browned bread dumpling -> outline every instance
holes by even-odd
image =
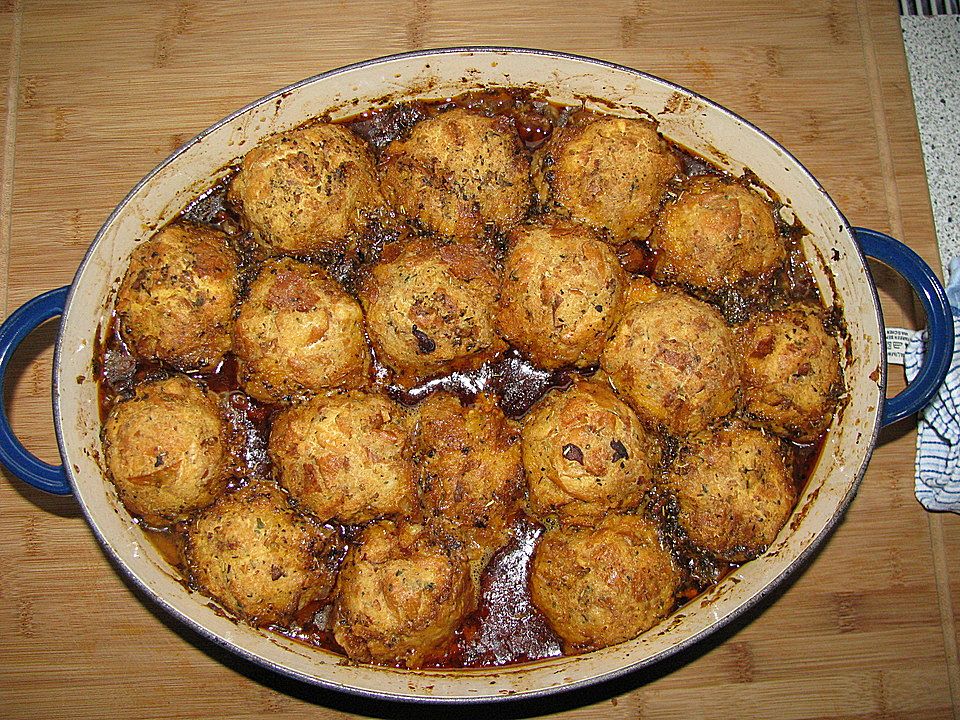
[[[334,637],[352,659],[380,664],[419,668],[431,653],[439,650],[453,640],[456,629],[476,604],[476,597],[464,555],[440,540],[428,526],[382,520],[365,528],[357,541],[351,545],[339,574],[332,618]]]
[[[323,268],[288,258],[279,258],[266,261],[240,305],[234,328],[234,348],[238,361],[239,380],[246,392],[261,401],[272,402],[302,397],[326,388],[339,387],[357,387],[368,383],[371,358],[364,334],[363,314],[358,302],[338,285]]]
[[[669,473],[664,486],[677,498],[679,524],[691,541],[701,549],[725,561],[743,562],[759,555],[771,544],[791,513],[795,500],[792,478],[777,438],[737,423],[717,430],[699,433],[688,437]]]
[[[381,163],[384,192],[394,209],[409,217],[424,229],[446,236],[477,237],[489,226],[503,229],[517,222],[525,215],[531,200],[530,159],[511,121],[506,117],[492,118],[464,109],[453,109],[418,123],[407,138],[395,140],[385,148]]]
[[[812,442],[824,431],[832,419],[842,387],[839,347],[836,338],[827,331],[817,310],[803,306],[793,306],[783,311],[757,314],[746,324],[736,329],[743,382],[744,411],[748,417],[781,436],[801,442]]]
[[[104,424],[103,435],[106,468],[126,509],[153,525],[165,525],[182,519],[195,510],[210,504],[225,487],[230,470],[225,441],[226,429],[216,397],[202,390],[195,382],[184,376],[176,376],[163,380],[150,382],[137,386],[133,397],[118,403],[111,409]]]
[[[530,582],[532,600],[561,639],[566,653],[585,652],[629,640],[656,624],[673,609],[681,575],[669,551],[662,545],[656,526],[638,515],[609,515],[595,527],[561,526],[545,533],[535,551]]]
[[[524,420],[522,431],[523,462],[528,483],[530,513],[540,519],[555,513],[564,521],[592,524],[609,511],[625,511],[637,507],[644,493],[651,487],[660,456],[660,440],[643,427],[630,407],[619,399],[609,387],[596,380],[579,380],[567,391],[554,391],[538,403]]]
[[[615,244],[634,239],[644,239],[649,235],[669,181],[682,170],[680,162],[651,121],[611,116],[587,116],[555,130],[551,138],[534,153],[533,180],[543,208],[602,230],[607,240]]]
[[[226,236],[215,230],[188,223],[175,223],[167,226],[135,248],[117,294],[115,309],[122,338],[139,357],[168,363],[183,371],[213,369],[231,347],[230,329],[237,282],[237,256],[227,243]]]
[[[413,470],[409,460],[408,428],[401,408],[383,395],[354,391],[342,394],[320,395],[284,410],[274,420],[268,448],[279,482],[290,494],[299,507],[323,521],[334,519],[347,524],[361,523],[384,516],[410,513],[415,505]]]
[[[417,239],[389,247],[362,283],[359,295],[365,313],[369,337],[379,360],[397,372],[401,383],[417,379],[425,379],[449,370],[474,368],[506,346],[494,330],[494,313],[499,281],[485,253],[476,246],[465,242],[439,245],[425,239]]]
[[[616,388],[645,422],[659,424],[675,435],[701,430],[733,410],[738,396],[740,379],[735,360],[733,333],[716,309],[675,289],[660,289],[647,279],[636,279],[630,286],[622,319],[601,355],[601,366],[609,375]]]
[[[424,511],[450,534],[462,543],[471,559],[486,556],[506,541],[510,522],[519,510],[523,494],[523,471],[521,459],[519,427],[505,417],[492,395],[482,394],[471,404],[463,405],[457,397],[443,392],[436,392],[417,407],[417,418],[414,436],[414,458],[419,467],[419,495]]]
[[[244,156],[240,169],[232,181],[228,193],[229,201],[237,207],[260,243],[271,253],[311,254],[342,247],[347,236],[365,230],[371,216],[382,213],[384,204],[372,155],[366,143],[341,124],[313,123],[303,127],[274,135],[262,141]]]
[[[715,292],[744,281],[767,278],[782,265],[786,255],[784,243],[775,223],[771,205],[755,191],[735,181],[715,176],[697,176],[690,179],[676,198],[666,204],[650,237],[650,245],[654,252],[654,276],[668,281],[688,284]]]
[[[503,273],[497,320],[501,334],[539,366],[550,369],[567,366],[584,367],[596,364],[607,338],[619,318],[626,278],[613,249],[584,226],[561,222],[551,224],[522,226],[513,231]]]
[[[325,527],[293,510],[282,491],[270,482],[256,481],[235,491],[226,493],[189,523],[186,529],[185,556],[192,581],[231,612],[259,626],[290,622],[303,608],[315,607],[327,599],[335,582],[336,563],[340,556],[340,543],[334,530]]]

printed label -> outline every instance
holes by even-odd
[[[886,340],[887,360],[888,364],[904,365],[907,346],[914,335],[915,331],[902,328],[888,327],[885,334]]]

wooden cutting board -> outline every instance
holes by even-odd
[[[0,301],[8,312],[42,291],[68,283],[95,231],[133,184],[182,142],[242,104],[303,77],[364,58],[418,48],[467,44],[523,45],[581,53],[636,67],[685,85],[738,112],[780,140],[815,174],[853,222],[893,233],[935,263],[934,233],[895,2],[888,0],[798,0],[788,3],[726,2],[704,12],[698,4],[642,0],[487,2],[432,0],[345,2],[24,2],[0,2]],[[960,690],[955,625],[960,603],[960,518],[926,514],[913,498],[914,426],[908,421],[885,431],[859,494],[837,531],[809,566],[758,614],[679,658],[596,691],[478,712],[478,716],[518,716],[566,711],[570,717],[734,717],[739,718],[958,717]],[[45,497],[4,472],[0,484],[0,715],[10,718],[238,717],[446,716],[450,712],[379,704],[312,689],[263,672],[210,645],[164,616],[120,577],[104,556],[72,499]],[[4,394],[14,426],[27,445],[48,461],[56,460],[48,385],[55,327],[39,329],[18,354]],[[902,282],[881,269],[878,274],[889,324],[917,327],[913,300]],[[901,372],[894,367],[892,387],[902,388]]]

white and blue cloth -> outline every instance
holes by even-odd
[[[935,397],[919,414],[915,484],[915,492],[918,500],[928,510],[960,513],[960,258],[953,258],[949,266],[949,282],[946,288],[954,319],[955,347],[953,359],[944,383]],[[918,331],[908,345],[905,357],[905,370],[908,381],[912,380],[919,371],[923,357],[924,333]]]

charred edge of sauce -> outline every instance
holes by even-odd
[[[832,297],[832,303],[823,316],[824,327],[827,331],[838,339],[842,359],[840,376],[834,386],[829,390],[835,404],[833,415],[835,419],[842,418],[850,401],[850,395],[847,391],[844,376],[847,368],[853,367],[854,362],[853,339],[849,332],[834,275],[829,270],[829,265],[819,248],[814,247],[814,251],[827,279]],[[818,294],[818,304],[823,305]]]
[[[480,579],[480,604],[458,631],[452,643],[427,661],[430,668],[489,667],[520,663],[562,654],[559,640],[530,600],[528,585],[530,562],[543,526],[521,514],[506,545],[495,553]],[[451,98],[406,102],[360,113],[338,120],[367,142],[377,158],[392,140],[405,138],[419,121],[456,107],[511,119],[528,152],[542,144],[556,129],[596,113],[586,109],[587,102],[620,108],[600,98],[578,97],[579,106],[549,102],[532,89],[489,88]],[[410,387],[394,384],[391,371],[380,363],[368,339],[373,357],[372,382],[401,404],[415,405],[437,389],[453,393],[468,405],[479,392],[493,391],[507,417],[520,420],[547,392],[569,388],[575,375],[590,375],[597,369],[546,371],[533,365],[512,349],[472,370],[460,371]],[[788,249],[784,269],[764,283],[732,288],[727,293],[700,298],[717,306],[731,323],[742,321],[749,312],[768,307],[762,302],[822,301],[800,248],[806,230],[795,217],[791,224],[781,215],[782,200],[749,171],[740,178],[730,176],[696,153],[665,138],[682,160],[682,175],[675,179],[667,197],[674,197],[685,178],[709,173],[761,188],[770,196],[777,225]],[[228,419],[228,447],[235,462],[228,492],[254,478],[271,476],[267,442],[274,415],[282,406],[258,403],[241,392],[235,359],[230,355],[213,372],[188,374],[220,397]],[[240,263],[239,298],[244,299],[261,263],[269,257],[227,199],[227,189],[239,167],[228,166],[220,179],[186,206],[177,218],[222,231],[238,253]],[[686,577],[675,598],[679,608],[740,566],[710,558],[686,539],[676,520],[677,506],[669,494],[654,488],[639,509],[660,524],[664,540]],[[134,357],[122,339],[116,316],[99,329],[94,371],[99,383],[100,420],[104,420],[114,403],[131,396],[137,383],[170,375],[177,370]],[[352,239],[341,252],[300,256],[302,260],[323,265],[348,292],[355,295],[364,272],[397,240],[417,230],[392,218],[370,218],[365,233]],[[291,626],[269,626],[268,630],[306,645],[345,655],[329,628],[330,603],[304,608]],[[149,540],[194,591],[184,562],[182,524],[161,529],[139,522]],[[799,497],[824,445],[823,437],[810,444],[784,443]],[[647,242],[628,242],[617,249],[623,267],[632,274],[651,275],[657,258]],[[678,439],[664,435],[659,473],[666,470],[679,453]],[[497,263],[502,261],[507,245],[504,235],[488,232],[484,239]],[[340,560],[361,529],[353,526],[335,526],[342,539]],[[840,307],[828,317],[828,330],[846,335]],[[526,220],[536,219],[542,211],[534,201]],[[313,117],[298,128],[319,121]],[[622,451],[611,445],[615,458]],[[632,108],[650,120],[649,113]]]
[[[511,121],[520,139],[528,150],[536,149],[548,139],[556,126],[564,124],[570,113],[576,111],[578,107],[552,103],[544,99],[534,89],[515,89],[499,87],[490,87],[447,98],[409,101],[370,110],[342,118],[337,121],[346,125],[356,134],[367,141],[377,155],[392,141],[406,139],[417,123],[451,109],[466,109],[492,117],[505,117]]]
[[[620,264],[626,272],[634,275],[651,276],[654,270],[656,255],[647,241],[636,241],[632,240],[619,245],[616,250]]]
[[[655,486],[647,493],[644,503],[644,514],[661,528],[661,540],[672,556],[678,568],[682,569],[682,580],[675,599],[676,604],[671,612],[693,599],[706,589],[720,582],[723,577],[739,566],[719,560],[706,553],[689,540],[678,521],[679,509],[676,499],[670,492]]]

